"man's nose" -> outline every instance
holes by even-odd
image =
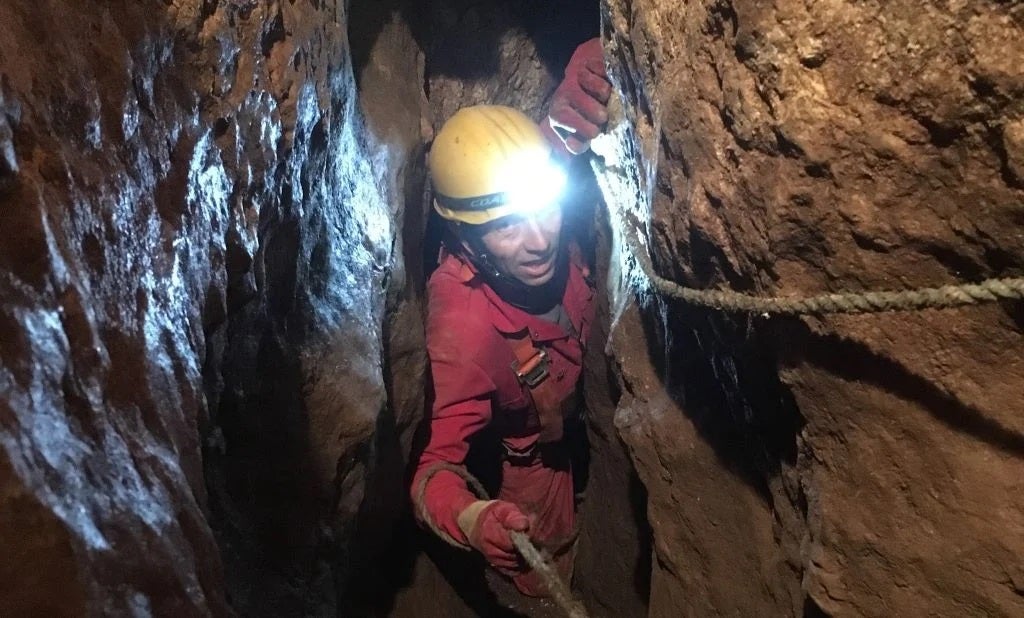
[[[523,246],[528,252],[542,254],[548,252],[551,246],[551,242],[536,219],[530,217],[526,222],[526,227]]]

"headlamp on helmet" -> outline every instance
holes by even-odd
[[[511,214],[533,214],[550,207],[559,200],[566,183],[566,172],[551,159],[551,148],[537,125],[521,112],[504,106],[475,106],[461,109],[442,128],[435,138],[429,161],[435,192],[435,208],[444,219],[478,226]]]
[[[507,176],[507,185],[511,188],[506,193],[509,205],[515,213],[529,215],[546,209],[560,200],[565,187],[567,177],[565,171],[548,158],[539,161],[531,157],[524,156],[510,161],[508,169],[504,172]]]

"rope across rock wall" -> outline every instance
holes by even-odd
[[[689,288],[660,276],[655,271],[649,252],[641,245],[636,228],[626,223],[623,234],[626,246],[645,275],[659,293],[693,305],[731,312],[759,313],[780,315],[855,314],[918,310],[932,308],[952,308],[1007,299],[1024,299],[1024,277],[988,279],[978,283],[961,283],[932,288],[921,288],[897,291],[841,292],[802,297],[760,297],[727,290],[712,290]]]
[[[613,96],[608,105],[610,130],[593,140],[591,150],[597,155],[589,160],[612,215],[621,218],[623,243],[654,288],[660,294],[692,305],[729,312],[786,315],[857,314],[918,310],[933,308],[953,308],[1010,299],[1024,299],[1024,277],[996,278],[974,283],[959,283],[937,287],[890,291],[842,292],[799,297],[763,297],[726,290],[711,290],[688,287],[660,276],[654,269],[649,250],[642,245],[637,223],[632,223],[626,209],[614,207],[614,196],[626,196],[626,200],[638,199],[651,205],[653,188],[656,183],[660,121],[657,113],[645,121],[624,122],[624,118],[647,118],[638,109],[627,110],[619,98]],[[639,169],[626,164],[627,159],[639,160]],[[615,42],[606,40],[605,44],[615,48]],[[614,75],[614,65],[608,69]],[[624,160],[623,152],[630,154]]]

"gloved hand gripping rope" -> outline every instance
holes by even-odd
[[[574,599],[566,583],[561,580],[556,569],[525,533],[511,530],[509,534],[513,544],[530,567],[540,575],[552,596],[552,600],[564,611],[569,618],[588,618],[588,614],[580,602]],[[477,479],[462,467],[444,463],[437,463],[428,470],[420,483],[418,505],[424,504],[423,496],[426,487],[432,477],[442,471],[452,472],[464,480],[473,492],[482,500],[489,499],[486,491]],[[418,510],[420,519],[436,534],[451,545],[463,549],[467,549],[434,524],[428,512],[420,506]]]

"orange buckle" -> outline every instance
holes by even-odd
[[[535,355],[523,363],[513,362],[511,366],[520,382],[531,388],[533,388],[540,384],[548,375],[548,354],[543,350],[538,350]]]

